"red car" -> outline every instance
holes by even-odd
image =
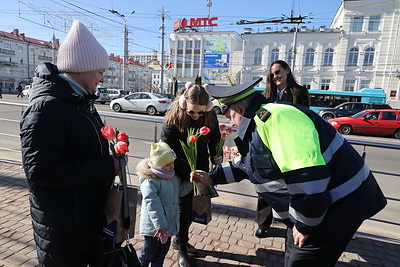
[[[358,113],[350,117],[343,117],[331,119],[328,121],[339,133],[344,134],[358,133],[362,134],[385,135],[393,135],[400,140],[400,109],[375,109],[373,110],[365,110]]]

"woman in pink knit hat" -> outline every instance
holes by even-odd
[[[97,84],[103,82],[103,75],[108,66],[108,54],[84,25],[78,21],[74,21],[70,31],[59,49],[57,66],[47,62],[37,67],[30,92],[30,103],[21,120],[21,138],[23,165],[29,183],[31,214],[39,264],[41,266],[94,266],[94,262],[101,246],[101,217],[108,189],[116,174],[120,173],[118,160],[109,154],[107,139],[101,138],[100,129],[104,126],[93,104]]]

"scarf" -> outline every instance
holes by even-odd
[[[162,179],[168,179],[166,180],[173,178],[175,174],[175,170],[173,170],[170,172],[164,170],[153,165],[152,163],[148,162],[148,165],[153,173],[158,177]]]

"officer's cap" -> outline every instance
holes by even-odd
[[[224,86],[207,85],[205,89],[211,96],[218,100],[222,107],[226,107],[256,92],[254,86],[260,82],[262,78],[256,80],[248,83],[231,86],[228,87]]]

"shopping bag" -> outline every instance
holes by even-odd
[[[137,195],[138,189],[131,186],[127,187],[128,200],[129,214],[129,218],[124,218],[123,211],[123,194],[124,196],[123,186],[120,184],[113,184],[108,193],[106,204],[104,210],[104,218],[102,232],[103,237],[116,243],[120,243],[126,240],[126,234],[128,233],[130,238],[134,236],[136,217],[136,213]],[[125,220],[129,220],[128,232],[126,232],[124,225]]]
[[[211,196],[207,195],[202,195],[200,196],[193,196],[192,213],[192,221],[198,223],[207,225],[211,220]]]
[[[129,239],[134,236],[136,217],[137,193],[138,189],[130,185],[127,185],[126,172],[126,161],[121,158],[121,168],[120,183],[114,183],[109,190],[104,210],[102,234],[105,239],[112,241],[117,244]]]
[[[132,244],[127,244],[127,245],[108,252],[103,253],[96,258],[96,267],[137,267],[141,266],[139,261],[135,250]]]

